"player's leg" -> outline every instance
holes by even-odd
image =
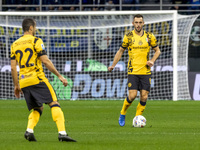
[[[65,123],[64,114],[60,107],[60,104],[56,101],[52,101],[54,102],[49,103],[49,107],[50,105],[53,120],[56,124],[58,129],[59,136],[58,137],[59,141],[70,141],[75,142],[77,141],[73,139],[67,135],[65,127]]]
[[[37,124],[41,115],[42,115],[43,107],[44,106],[40,107],[34,108],[33,109],[28,118],[28,120],[27,131],[33,133],[34,128]]]
[[[125,117],[127,110],[130,106],[134,100],[137,95],[137,91],[139,87],[138,86],[139,80],[138,76],[134,75],[128,75],[128,86],[129,94],[128,96],[124,101],[120,114],[119,121],[118,121],[120,126],[124,126],[125,124]]]
[[[45,94],[46,92],[46,97],[44,97],[48,100],[47,101],[43,101],[43,102],[48,104],[50,106],[53,120],[56,124],[58,129],[59,135],[58,137],[59,141],[68,141],[77,142],[71,138],[67,135],[65,127],[65,123],[64,114],[60,107],[60,104],[58,103],[56,94],[53,88],[49,82],[47,81],[46,80],[44,84],[45,89],[48,89],[48,93],[46,90]]]
[[[146,104],[149,92],[150,92],[151,80],[151,75],[143,75],[139,76],[140,78],[140,102],[138,104],[136,111],[136,116],[141,115],[142,115],[144,110],[145,110],[146,106]]]
[[[128,107],[129,108],[136,97],[137,95],[137,90],[129,90],[129,96],[126,98],[125,98],[121,111],[121,115],[126,115],[127,111]]]
[[[65,124],[64,115],[60,107],[60,105],[57,101],[57,97],[55,92],[53,88],[49,82],[48,80],[44,80],[44,81],[37,85],[37,89],[39,90],[32,91],[32,92],[35,97],[36,100],[36,97],[39,101],[39,98],[41,102],[44,103],[48,104],[50,106],[53,120],[55,121],[58,128],[58,131],[62,133],[66,134],[65,128]]]
[[[58,129],[58,132],[62,134],[66,134],[65,125],[65,121],[63,112],[60,107],[60,104],[56,101],[52,102],[48,105],[50,106],[53,120],[56,124]]]
[[[22,89],[27,105],[28,109],[31,110],[32,110],[30,114],[29,113],[27,128],[24,136],[27,140],[32,141],[36,141],[36,140],[33,133],[34,133],[34,128],[37,124],[42,113],[43,109],[42,103],[35,101],[35,98],[33,97],[31,92],[34,87],[30,86],[32,87],[26,87]]]
[[[127,112],[128,107],[129,108],[136,97],[137,95],[137,90],[129,90],[129,96],[126,98],[125,99],[121,110],[119,120],[119,124],[120,126],[124,126],[125,124],[125,116]]]
[[[43,107],[42,105],[42,107],[34,108],[30,114],[28,118],[28,122],[27,129],[24,136],[27,140],[32,141],[36,141],[36,139],[33,133],[34,133],[34,128],[37,124],[41,115],[42,115]]]
[[[129,91],[128,96],[124,101],[123,106],[121,111],[121,115],[126,115],[127,110],[130,106],[136,97],[137,95],[137,91],[139,88],[139,79],[137,75],[128,75],[128,89]]]
[[[136,112],[136,116],[141,115],[142,115],[146,107],[146,104],[149,92],[145,90],[141,90],[140,93],[140,101],[137,106]]]

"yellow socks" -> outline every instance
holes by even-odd
[[[37,110],[33,110],[30,114],[28,118],[27,132],[28,131],[32,131],[32,133],[35,126],[36,126],[39,120],[41,111],[39,113]]]
[[[126,115],[127,110],[132,103],[129,99],[128,97],[126,98],[125,98],[121,112],[121,115]]]
[[[141,102],[141,100],[138,104],[136,111],[136,116],[141,115],[142,115],[144,110],[145,110],[146,104],[146,102]]]
[[[60,107],[58,106],[60,105],[53,105],[51,108],[52,117],[54,122],[56,122],[57,128],[58,128],[58,132],[59,132],[65,131],[65,122],[64,115]]]
[[[57,128],[58,128],[58,132],[62,134],[66,134],[65,127],[65,122],[64,115],[60,107],[58,106],[60,105],[53,105],[52,107],[51,105],[51,110],[53,121],[56,122]],[[28,119],[27,131],[33,133],[33,130],[34,128],[37,124],[42,113],[42,111],[38,109],[36,109],[32,111],[29,116]]]

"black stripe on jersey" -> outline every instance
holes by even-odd
[[[151,43],[150,45],[151,42],[151,39],[149,35],[151,33],[147,32],[146,32],[148,40],[148,44],[150,47]]]
[[[42,79],[38,77],[37,77],[41,82],[42,80]]]
[[[128,47],[124,47],[121,45],[122,48],[125,49]]]
[[[9,58],[12,60],[15,60],[15,56]]]
[[[149,61],[149,51],[147,54],[147,61]]]
[[[43,55],[47,55],[46,51],[44,50],[40,51],[38,54],[37,52],[38,57],[42,56]]]
[[[38,39],[37,36],[34,41],[34,50],[36,53],[35,45]]]
[[[37,36],[34,41],[34,43],[35,45],[38,39]]]
[[[155,48],[159,45],[157,45],[151,48]]]
[[[147,64],[146,66],[147,70],[150,69],[150,68]],[[150,71],[147,71],[148,74]]]

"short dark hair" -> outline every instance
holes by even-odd
[[[143,20],[143,15],[139,14],[137,14],[134,16],[134,20],[136,18],[142,18]]]
[[[31,25],[32,26],[34,27],[36,24],[34,19],[30,18],[25,18],[22,23],[22,28],[24,32],[29,31]]]

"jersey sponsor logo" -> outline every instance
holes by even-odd
[[[135,49],[147,49],[149,47],[145,46],[144,47],[142,46],[136,46],[132,48]]]
[[[28,75],[21,75],[19,79],[23,79],[27,78],[32,77],[32,74]]]

